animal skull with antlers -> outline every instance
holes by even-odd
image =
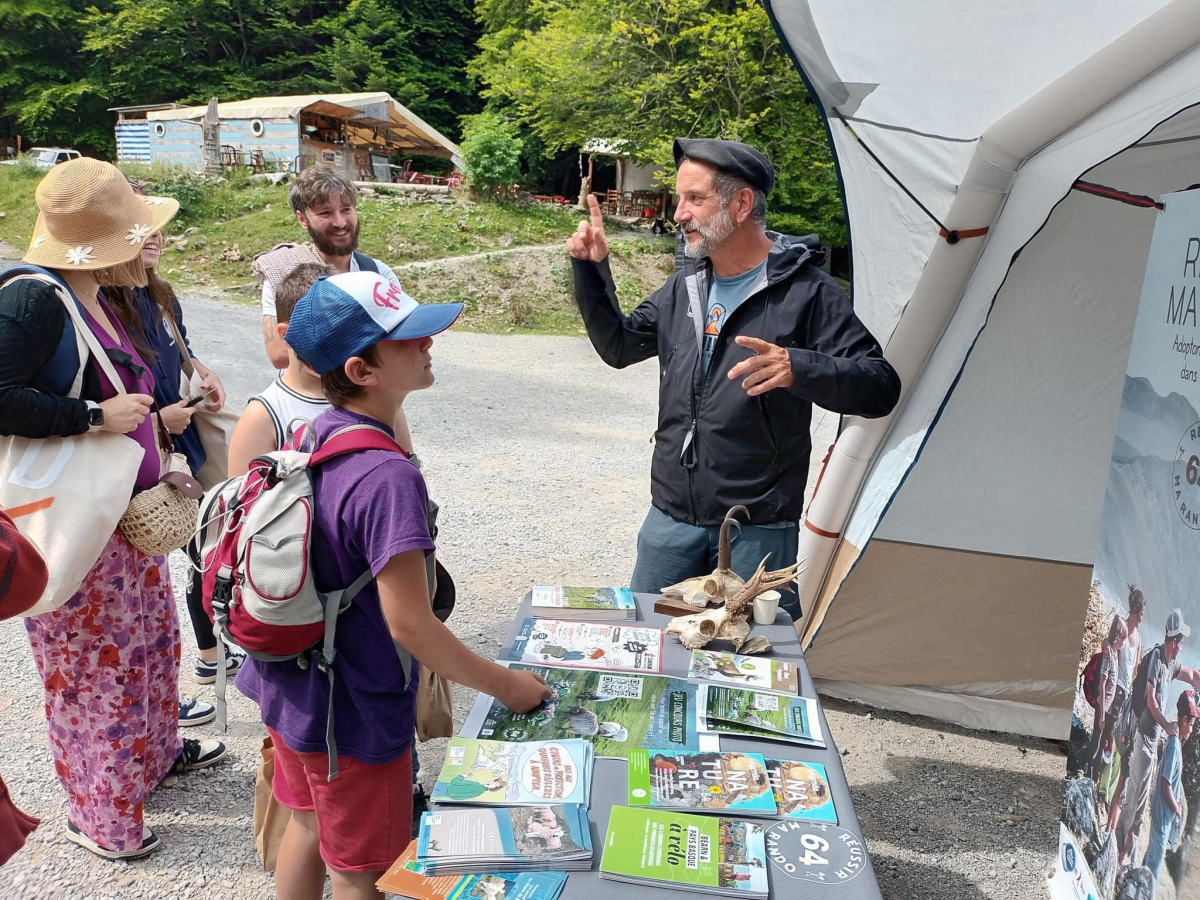
[[[778,570],[766,571],[765,567],[769,554],[761,562],[752,578],[726,600],[724,606],[691,615],[672,618],[665,631],[678,636],[683,646],[690,650],[698,649],[717,639],[731,641],[736,651],[741,651],[750,636],[749,616],[753,599],[768,590],[784,587],[797,578],[802,570],[803,562]],[[758,650],[769,649],[769,643]]]
[[[663,588],[661,592],[664,599],[679,601],[699,609],[706,609],[712,604],[728,600],[746,583],[731,568],[731,551],[730,528],[736,525],[740,531],[740,524],[736,518],[739,512],[749,517],[749,510],[744,506],[735,506],[728,511],[720,527],[718,558],[718,568],[709,574],[697,576]]]

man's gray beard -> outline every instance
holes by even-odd
[[[689,258],[698,259],[710,256],[713,250],[718,249],[731,235],[736,227],[729,214],[727,204],[722,204],[712,220],[704,225],[692,222],[700,236],[698,240],[692,243],[685,237],[684,254]]]

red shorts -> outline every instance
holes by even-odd
[[[387,870],[410,844],[413,788],[411,748],[400,757],[386,764],[370,765],[339,754],[338,761],[339,775],[334,781],[328,782],[328,755],[321,753],[299,753],[288,748],[278,733],[268,728],[275,747],[273,793],[279,803],[292,810],[315,813],[322,860],[333,870],[351,872]]]

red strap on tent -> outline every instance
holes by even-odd
[[[963,239],[979,237],[988,234],[989,228],[987,227],[973,229],[955,230],[948,231],[944,226],[939,230],[939,236],[947,240],[948,243],[953,245]]]
[[[804,525],[807,529],[820,536],[831,539],[839,539],[842,535],[839,533],[831,532],[821,529],[814,525],[806,518],[804,521]]]
[[[1148,196],[1133,194],[1099,184],[1078,180],[1073,185],[1073,189],[1096,196],[1117,201],[1141,208],[1154,208],[1162,211],[1165,205]]]

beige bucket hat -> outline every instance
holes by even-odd
[[[178,200],[166,197],[138,196],[122,173],[112,164],[89,158],[79,158],[53,167],[39,184],[34,194],[39,212],[29,248],[22,260],[27,263],[62,270],[98,270],[130,262],[140,253],[145,239],[164,227],[179,211]]]

